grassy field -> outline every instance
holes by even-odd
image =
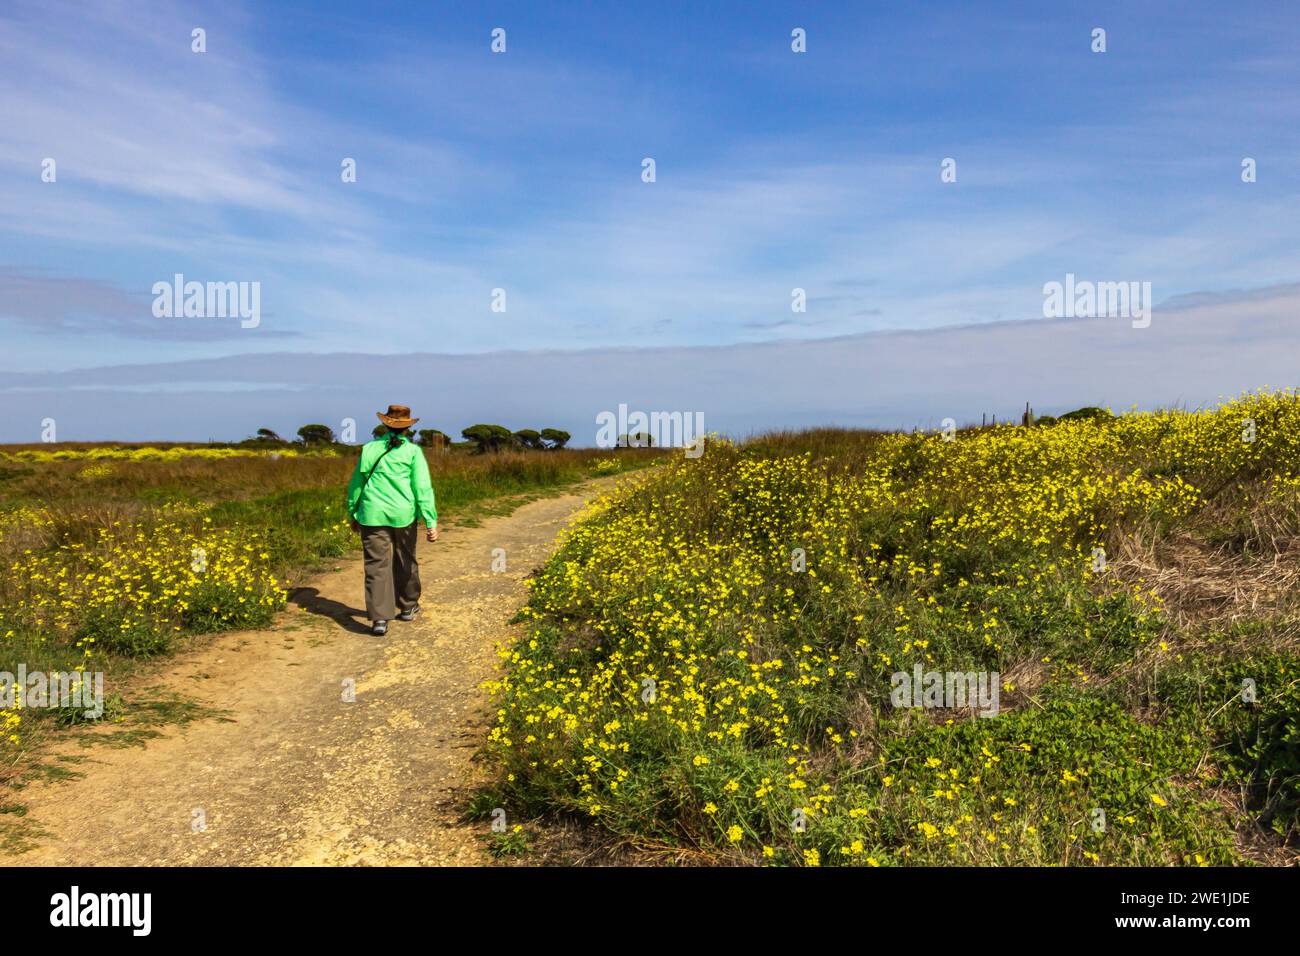
[[[316,568],[358,546],[344,518],[344,490],[355,463],[355,451],[342,446],[313,451],[292,448],[252,450],[215,446],[58,445],[0,447],[0,672],[103,672],[111,720],[132,712],[133,702],[122,699],[116,689],[147,659],[167,654],[197,635],[228,629],[266,627],[284,603],[287,590]],[[585,478],[642,466],[657,457],[654,452],[561,450],[476,455],[463,452],[427,453],[441,522],[468,522],[527,496],[546,493]],[[0,711],[0,784],[16,782],[43,738],[83,719],[83,708],[14,708]]]
[[[1252,394],[1211,411],[1108,416],[1036,426],[970,429],[948,436],[829,431],[773,434],[737,446],[715,440],[698,460],[673,459],[596,506],[534,582],[525,636],[505,653],[506,676],[493,688],[500,715],[489,744],[500,781],[476,803],[539,820],[581,820],[611,841],[674,859],[796,865],[1203,865],[1295,862],[1300,794],[1300,402],[1288,394]],[[960,698],[896,696],[919,665],[921,673],[991,678],[999,697],[989,716]]]

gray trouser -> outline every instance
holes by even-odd
[[[417,522],[405,528],[363,526],[361,532],[364,554],[366,610],[371,621],[393,619],[399,611],[407,611],[418,603],[421,587],[416,556]]]

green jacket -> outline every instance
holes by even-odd
[[[365,443],[347,490],[347,510],[350,517],[362,525],[373,527],[407,527],[421,516],[427,527],[436,527],[437,519],[434,494],[423,450],[403,437],[398,447],[388,451],[388,436]]]

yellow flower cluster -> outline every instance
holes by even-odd
[[[506,674],[491,686],[500,708],[490,743],[519,798],[583,813],[612,829],[670,840],[700,841],[771,857],[787,845],[786,862],[878,864],[882,830],[855,800],[871,757],[860,733],[886,716],[888,674],[915,666],[991,671],[1043,655],[1049,632],[1084,659],[1104,641],[1108,654],[1129,654],[1149,639],[1160,604],[1141,587],[1097,572],[1112,531],[1144,521],[1175,522],[1195,512],[1222,482],[1263,471],[1293,489],[1300,458],[1300,405],[1292,393],[1260,393],[1205,413],[1134,414],[1036,427],[996,427],[945,435],[844,435],[842,447],[798,450],[799,436],[760,440],[739,448],[714,439],[701,459],[673,459],[593,506],[533,584],[526,638],[502,652]],[[960,814],[944,829],[916,819],[910,829],[919,844],[954,836],[964,820],[976,839],[1000,845],[1026,833],[1001,816],[1020,809],[1000,798],[984,819]],[[965,780],[931,785],[936,801],[954,800]],[[818,826],[837,835],[819,852],[805,835]],[[1061,666],[1061,679],[1088,684],[1083,668]],[[894,780],[874,771],[871,789],[882,793]]]
[[[310,457],[333,457],[340,453],[332,447],[307,449],[287,448],[256,448],[185,446],[158,447],[150,446],[99,446],[80,448],[67,448],[56,445],[50,448],[22,448],[0,453],[0,460],[35,463],[54,461],[95,461],[108,460],[164,462],[191,459],[221,460],[235,458],[262,458],[274,456],[285,458]]]
[[[6,570],[5,592],[19,596],[8,608],[21,619],[30,619],[49,634],[65,633],[103,615],[111,618],[122,633],[166,621],[176,631],[202,620],[205,631],[231,625],[249,617],[244,607],[280,607],[284,599],[259,541],[229,529],[212,529],[206,526],[196,531],[169,520],[146,526],[117,522],[94,529],[87,541],[70,542],[45,553],[27,552]]]
[[[159,509],[148,517],[99,524],[95,515],[67,516],[32,507],[13,511],[0,518],[0,543],[9,557],[0,569],[0,640],[16,640],[20,634],[30,647],[58,641],[75,648],[85,660],[98,651],[145,657],[163,651],[176,632],[206,632],[235,627],[262,627],[284,603],[284,594],[270,568],[270,556],[261,540],[240,530],[213,528],[209,518],[196,518],[197,507],[178,505]],[[21,718],[17,711],[0,714],[6,736],[14,739]]]

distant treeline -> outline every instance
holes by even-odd
[[[515,449],[552,450],[563,448],[571,438],[570,433],[556,428],[510,430],[506,427],[494,424],[476,424],[461,430],[463,441],[454,443],[447,434],[437,429],[409,429],[405,432],[416,444],[433,449],[463,448],[481,453]],[[264,447],[298,445],[303,446],[319,446],[339,444],[336,434],[329,426],[322,424],[307,424],[297,430],[297,439],[285,439],[270,428],[259,428],[254,436],[237,443],[244,446]],[[373,428],[372,435],[376,438],[388,433],[388,427],[381,424]]]

